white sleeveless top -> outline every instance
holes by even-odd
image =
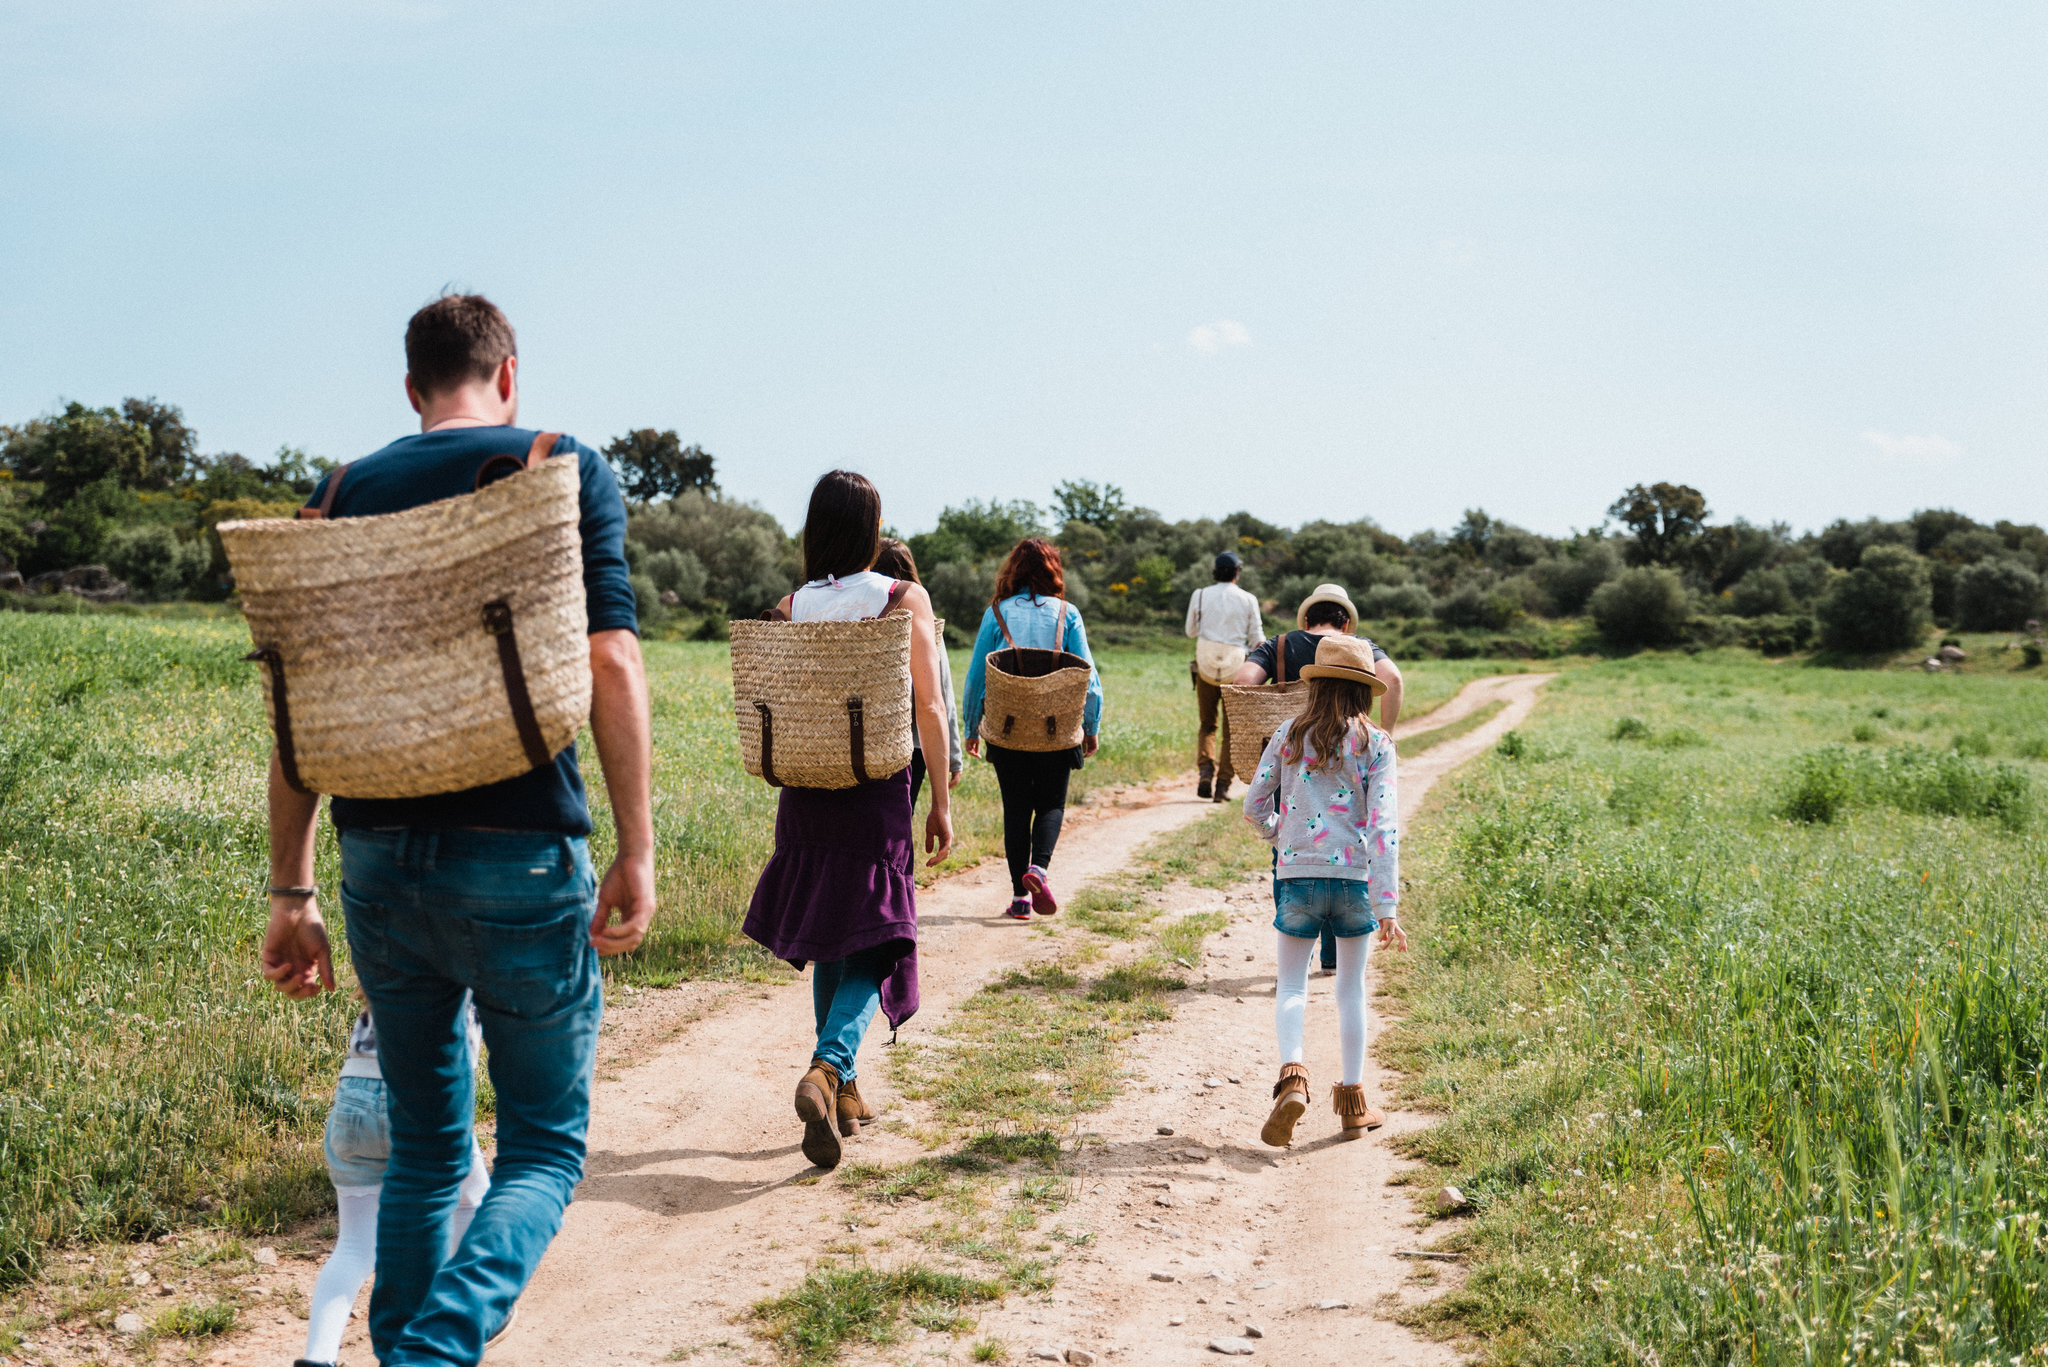
[[[792,621],[854,621],[878,617],[887,606],[888,594],[897,581],[892,578],[870,570],[843,577],[829,577],[808,582],[793,594],[790,616]]]

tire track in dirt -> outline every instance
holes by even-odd
[[[521,1302],[518,1328],[490,1358],[494,1367],[661,1361],[678,1348],[725,1344],[718,1356],[765,1361],[770,1354],[734,1317],[758,1298],[798,1283],[835,1236],[848,1199],[801,1157],[789,1096],[809,1056],[813,1030],[809,981],[781,984],[688,984],[667,1009],[683,1022],[664,1043],[627,1016],[627,1055],[609,1049],[594,1094],[588,1172],[559,1236]],[[1270,910],[1261,879],[1226,894],[1202,892],[1180,910],[1230,905],[1233,953],[1255,959],[1178,999],[1175,1018],[1133,1042],[1136,1081],[1107,1112],[1083,1118],[1106,1142],[1084,1153],[1081,1198],[1060,1217],[1065,1226],[1099,1231],[1097,1251],[1065,1265],[1052,1299],[1016,1297],[984,1315],[980,1334],[1104,1350],[1126,1347],[1118,1362],[1184,1362],[1223,1327],[1166,1331],[1167,1307],[1186,1288],[1145,1282],[1158,1260],[1230,1247],[1240,1290],[1252,1280],[1318,1287],[1353,1301],[1339,1340],[1336,1321],[1318,1321],[1312,1338],[1327,1341],[1328,1355],[1269,1326],[1291,1362],[1334,1362],[1364,1346],[1348,1330],[1416,1342],[1395,1326],[1369,1318],[1370,1293],[1398,1286],[1403,1269],[1386,1253],[1407,1215],[1406,1201],[1384,1189],[1396,1166],[1383,1140],[1334,1147],[1320,1138],[1315,1110],[1303,1122],[1304,1143],[1277,1160],[1256,1144],[1272,1047]],[[938,1027],[951,1008],[1005,967],[1059,953],[1060,940],[1004,918],[1008,874],[994,859],[919,892],[922,1012],[904,1027],[904,1040]],[[1055,872],[1068,891],[1121,869],[1140,845],[1216,809],[1192,795],[1191,774],[1126,792],[1066,827]],[[1432,713],[1396,728],[1398,736],[1436,728],[1506,695],[1510,705],[1486,725],[1402,766],[1404,825],[1435,778],[1483,750],[1526,715],[1547,674],[1478,679]],[[1117,1203],[1144,1181],[1184,1181],[1195,1166],[1224,1176],[1233,1200],[1192,1211],[1177,1242],[1118,1218]],[[207,1356],[222,1367],[290,1360],[302,1342],[303,1320],[279,1314]],[[1150,1089],[1185,1085],[1183,1061],[1226,1057],[1245,1082],[1186,1118]],[[860,1054],[862,1088],[886,1118],[901,1105],[886,1077],[887,1028],[873,1030]],[[924,1154],[916,1140],[879,1126],[847,1143],[848,1161],[895,1164]],[[1327,984],[1311,994],[1311,1070],[1322,1089],[1334,1064],[1317,1054],[1317,1036],[1334,1049]],[[342,1345],[346,1362],[371,1358],[360,1310]],[[1220,1156],[1198,1166],[1172,1156],[1197,1134]],[[1456,1360],[1436,1345],[1418,1345],[1437,1356],[1397,1351],[1392,1362]],[[1382,1136],[1427,1123],[1426,1117],[1394,1114]],[[310,1290],[313,1263],[284,1271]],[[1246,1201],[1283,1208],[1245,1220]],[[1151,1134],[1159,1123],[1176,1123],[1172,1140]],[[953,1360],[966,1360],[966,1341],[947,1346]]]

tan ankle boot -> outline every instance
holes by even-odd
[[[1295,1126],[1307,1108],[1310,1097],[1308,1074],[1304,1065],[1297,1063],[1283,1064],[1280,1077],[1273,1090],[1275,1101],[1273,1109],[1261,1132],[1262,1142],[1275,1147],[1285,1147],[1291,1144]]]
[[[802,1149],[805,1157],[818,1166],[829,1169],[836,1167],[841,1158],[841,1148],[835,1126],[840,1088],[839,1076],[835,1068],[821,1059],[815,1058],[795,1089],[795,1107],[798,1117],[806,1123]]]
[[[839,1132],[842,1137],[850,1137],[858,1133],[863,1123],[875,1119],[876,1115],[858,1091],[856,1081],[849,1079],[841,1087],[837,1095],[836,1110]]]
[[[1362,1085],[1340,1085],[1333,1087],[1333,1107],[1341,1122],[1345,1138],[1360,1138],[1367,1131],[1378,1128],[1386,1122],[1384,1113],[1368,1104]]]

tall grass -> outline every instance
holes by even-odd
[[[1775,668],[1733,660],[1607,664],[1560,679],[1519,745],[1461,780],[1449,842],[1417,845],[1418,956],[1393,972],[1413,1014],[1388,1040],[1416,1091],[1449,1114],[1411,1145],[1477,1200],[1471,1279],[1417,1319],[1478,1336],[1501,1362],[2006,1362],[2047,1353],[2048,1067],[2048,844],[2030,811],[2045,768],[1911,748],[1849,753],[1830,744],[1876,712],[1892,730],[2039,729],[2048,719],[2048,689],[2019,677],[1938,678]],[[1624,714],[1656,736],[1687,726],[1699,741],[1667,751],[1615,739]]]

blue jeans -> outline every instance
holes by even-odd
[[[601,974],[588,938],[596,885],[583,839],[540,833],[401,829],[342,831],[343,901],[353,965],[369,1001],[390,1101],[391,1155],[385,1176],[369,1322],[373,1349],[383,1367],[474,1367],[485,1339],[500,1329],[553,1237],[582,1172],[602,996]],[[491,1188],[461,1242],[444,1257],[459,1186],[468,1169],[475,1101],[474,1073],[462,1009],[465,990],[474,992],[496,1094],[497,1158]]]
[[[813,967],[814,1010],[818,1035],[814,1056],[834,1066],[842,1083],[854,1079],[856,1053],[879,1006],[879,986],[894,965],[895,957],[880,950],[867,950],[839,960],[816,962]]]
[[[1275,930],[1293,937],[1315,939],[1327,932],[1340,939],[1368,935],[1379,927],[1372,909],[1369,886],[1366,880],[1311,878],[1292,878],[1274,880]]]

